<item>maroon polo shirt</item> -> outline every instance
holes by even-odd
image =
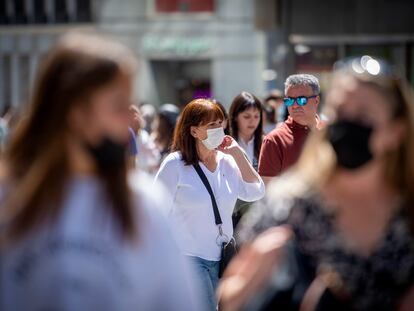
[[[261,176],[272,177],[279,175],[284,171],[296,163],[303,148],[303,146],[310,131],[310,127],[297,124],[289,115],[288,119],[273,130],[264,138],[261,149],[259,160],[258,172]],[[319,121],[318,116],[316,121]]]

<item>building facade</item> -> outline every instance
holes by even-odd
[[[266,86],[261,74],[266,66],[266,42],[264,33],[255,29],[254,1],[248,0],[62,0],[0,0],[0,91],[0,106],[12,105],[17,106],[24,104],[41,58],[61,34],[74,29],[82,31],[96,31],[109,35],[126,44],[135,52],[139,59],[139,75],[136,83],[137,98],[141,101],[157,105],[167,102],[183,105],[194,97],[215,97],[225,105],[229,106],[233,97],[241,91],[245,90],[262,96]]]
[[[409,0],[273,0],[256,0],[256,26],[267,33],[268,57],[268,66],[279,73],[273,84],[281,86],[286,75],[299,72],[310,72],[321,78],[323,84],[328,81],[333,65],[337,60],[349,57],[367,55],[384,59],[395,66],[399,72],[407,77],[414,87],[414,22],[412,16],[414,9],[414,1]]]

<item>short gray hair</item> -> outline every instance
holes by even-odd
[[[295,75],[291,75],[286,79],[285,84],[285,91],[288,87],[302,85],[306,86],[310,86],[314,95],[319,95],[320,93],[320,87],[318,79],[314,76],[309,74],[293,74]]]

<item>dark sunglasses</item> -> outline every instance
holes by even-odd
[[[293,106],[295,102],[300,106],[305,106],[308,102],[309,99],[318,97],[320,95],[311,95],[313,96],[308,96],[290,97],[285,97],[283,100],[286,107],[288,107]]]

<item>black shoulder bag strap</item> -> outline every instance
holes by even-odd
[[[222,229],[221,224],[222,226],[222,220],[220,215],[215,197],[211,187],[207,178],[200,166],[199,164],[194,164],[193,166],[202,181],[208,192],[210,196],[212,204],[215,220],[215,224],[218,226],[220,235],[223,235]]]

